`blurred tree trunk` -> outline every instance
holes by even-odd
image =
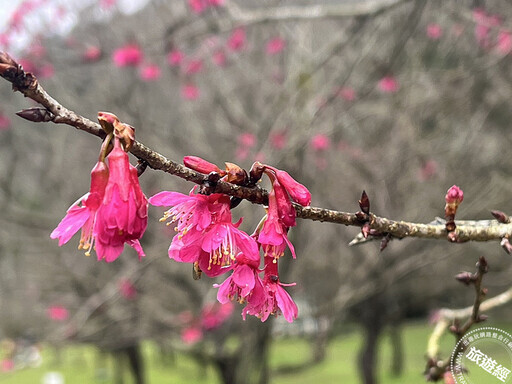
[[[129,365],[133,375],[135,384],[145,384],[144,376],[144,372],[143,359],[140,348],[140,343],[137,343],[130,346],[126,347],[124,351],[128,358]]]
[[[403,372],[404,360],[403,348],[402,337],[402,330],[400,324],[392,324],[390,328],[390,339],[392,351],[391,374],[396,377],[401,376]]]
[[[269,383],[268,351],[270,343],[271,319],[264,323],[255,318],[248,318],[244,324],[240,333],[241,341],[240,345],[233,354],[225,355],[220,355],[213,360],[220,373],[223,384],[265,384]]]
[[[361,323],[365,331],[364,342],[359,355],[359,367],[361,376],[364,384],[377,384],[376,373],[377,352],[379,336],[382,332],[383,327],[385,323],[385,302],[382,301],[382,298],[377,295],[371,298],[365,303],[364,302],[361,317]]]

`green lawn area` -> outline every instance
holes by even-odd
[[[65,378],[65,384],[81,384],[85,383],[112,384],[112,362],[110,357],[100,358],[95,348],[87,346],[68,346],[62,351],[61,364],[56,366],[54,349],[45,348],[43,352],[43,363],[41,367],[26,369],[12,373],[0,373],[0,384],[41,384],[44,373],[54,371],[61,372]],[[359,383],[356,360],[362,337],[355,327],[353,332],[339,336],[330,343],[326,359],[321,363],[295,373],[275,375],[272,376],[271,384],[309,384],[313,382],[324,383]],[[381,339],[379,354],[379,376],[381,384],[416,383],[425,383],[422,374],[425,364],[424,355],[431,328],[423,323],[414,323],[406,326],[403,333],[405,362],[403,376],[394,378],[390,376],[391,350],[389,339],[386,335]],[[186,356],[179,354],[175,356],[174,361],[165,362],[157,351],[155,346],[148,342],[144,347],[149,384],[180,384],[184,383],[207,384],[220,384],[213,368],[209,367],[205,368]],[[274,341],[271,352],[270,363],[273,368],[305,361],[309,355],[309,346],[307,341],[298,339],[283,339]],[[443,339],[442,349],[448,354],[453,346],[453,338],[449,335]],[[104,368],[103,372],[94,372],[100,361]],[[501,328],[510,331],[510,326]],[[130,379],[125,383],[131,383]]]

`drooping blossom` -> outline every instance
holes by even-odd
[[[338,96],[344,100],[347,101],[353,101],[356,99],[357,95],[355,90],[351,87],[350,87],[344,86],[346,87],[342,87],[338,92]]]
[[[198,59],[194,59],[196,60],[190,60],[187,64],[184,71],[186,75],[192,75],[201,72],[202,68],[203,68],[203,64],[202,60]]]
[[[160,78],[161,74],[161,70],[159,66],[155,64],[146,64],[141,67],[139,71],[139,75],[142,80],[147,82],[156,80]]]
[[[90,62],[94,62],[100,59],[102,53],[100,47],[93,45],[88,45],[82,56],[84,61]]]
[[[143,53],[141,49],[138,44],[133,43],[129,43],[115,50],[112,57],[114,63],[116,67],[138,66],[142,62],[143,58]]]
[[[3,113],[0,112],[0,131],[9,129],[11,122],[9,118]]]
[[[58,305],[54,305],[49,307],[48,306],[47,313],[48,317],[52,320],[59,322],[62,322],[67,320],[69,316],[69,312],[68,311],[65,307]]]
[[[139,241],[147,226],[147,218],[148,202],[140,187],[137,174],[137,169],[129,163],[128,155],[121,147],[120,140],[115,137],[114,148],[108,156],[109,172],[108,182],[103,199],[96,218],[96,251],[98,260],[104,259],[108,262],[112,262],[121,254],[126,243],[136,250],[140,258],[145,256]]]
[[[245,28],[241,27],[238,27],[233,30],[230,36],[227,41],[227,47],[232,51],[239,51],[243,49],[245,45],[246,41],[246,33]]]
[[[172,67],[176,67],[181,65],[181,64],[185,58],[185,54],[180,50],[176,49],[172,49],[167,55],[167,60],[168,64]]]
[[[310,143],[311,148],[315,151],[324,151],[330,148],[331,143],[330,139],[327,135],[323,134],[316,134],[311,138]]]
[[[291,322],[298,317],[298,307],[283,286],[292,286],[296,284],[284,284],[280,282],[278,272],[278,264],[273,258],[269,257],[265,261],[263,285],[263,293],[258,299],[260,300],[249,301],[242,313],[244,320],[247,314],[256,316],[260,318],[262,322],[266,321],[270,315],[275,315],[282,314],[286,321]]]
[[[308,206],[311,202],[311,194],[305,186],[298,182],[285,171],[276,168],[268,165],[264,165],[265,169],[271,171],[277,178],[280,184],[293,200],[303,206]],[[279,198],[277,190],[276,192],[276,197],[279,205]]]
[[[431,23],[427,25],[426,34],[429,39],[434,40],[438,40],[442,37],[443,33],[442,27],[439,24],[435,23]]]
[[[508,55],[512,50],[512,33],[509,31],[504,30],[500,31],[497,38],[496,49],[499,54],[504,55]]]
[[[136,299],[137,295],[137,290],[136,288],[130,280],[126,278],[124,278],[119,281],[118,285],[121,296],[128,300],[132,300]]]
[[[396,78],[392,76],[385,76],[379,80],[378,85],[379,90],[384,93],[393,93],[397,92],[399,88],[399,84]]]
[[[189,83],[187,84],[182,85],[181,90],[181,95],[183,99],[188,100],[196,100],[198,99],[200,95],[199,88],[193,84]]]
[[[280,37],[275,37],[268,41],[266,47],[266,54],[269,55],[274,55],[281,52],[285,47],[286,45],[286,41]]]

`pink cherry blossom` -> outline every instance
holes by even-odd
[[[217,50],[219,51],[214,52],[212,56],[212,60],[214,64],[220,67],[222,67],[226,65],[226,54],[221,50]]]
[[[9,129],[11,122],[9,118],[4,114],[0,112],[0,131]]]
[[[266,54],[269,55],[274,55],[281,52],[285,47],[287,42],[283,39],[279,37],[275,37],[268,41],[266,47]]]
[[[137,295],[137,291],[135,286],[133,284],[129,279],[123,278],[118,282],[119,290],[121,296],[128,300],[132,300],[136,299]]]
[[[239,145],[249,148],[251,148],[255,146],[257,140],[255,135],[251,133],[246,132],[239,135],[238,140]]]
[[[161,74],[161,70],[159,66],[155,64],[144,64],[140,69],[139,73],[140,77],[142,80],[147,82],[157,80],[160,78]]]
[[[311,138],[310,143],[311,148],[315,151],[324,151],[330,148],[331,142],[330,138],[327,135],[323,134],[316,134]]]
[[[338,96],[342,98],[343,100],[348,101],[354,101],[357,97],[356,91],[351,87],[342,87],[338,92]]]
[[[194,13],[199,14],[203,12],[208,6],[208,4],[206,0],[188,0],[188,3],[190,8]]]
[[[14,370],[15,366],[14,361],[11,359],[3,359],[0,364],[1,368],[1,371],[5,373],[6,372],[10,372]]]
[[[428,38],[432,40],[438,40],[442,37],[443,33],[442,27],[439,24],[435,23],[431,23],[427,25],[426,33]]]
[[[196,100],[200,97],[199,89],[198,87],[190,83],[186,84],[184,84],[181,88],[181,95],[183,99],[188,100]]]
[[[185,54],[180,50],[176,49],[172,49],[167,55],[167,60],[168,64],[172,67],[176,67],[181,65],[181,64],[185,58]]]
[[[53,306],[48,307],[47,312],[48,317],[53,320],[58,322],[62,322],[67,320],[69,316],[69,312],[68,311],[65,307],[57,305],[53,305]]]
[[[243,49],[245,45],[246,41],[246,33],[245,28],[241,27],[237,27],[239,28],[234,29],[227,41],[227,47],[232,51],[239,51]]]
[[[226,171],[222,170],[216,165],[201,158],[196,156],[185,156],[183,159],[183,163],[188,167],[197,171],[204,174],[208,174],[214,172],[221,174],[223,177],[226,173]]]
[[[100,59],[102,53],[100,47],[92,45],[88,45],[82,56],[84,61],[93,62],[94,62]]]
[[[99,4],[101,8],[107,10],[112,8],[116,4],[117,0],[100,0],[100,2]]]
[[[272,132],[270,135],[270,146],[277,150],[280,150],[285,148],[288,140],[286,131],[278,131],[276,132]]]
[[[480,47],[485,48],[489,47],[490,43],[490,38],[489,36],[490,32],[490,28],[488,25],[484,24],[476,24],[474,32],[476,40]]]
[[[184,71],[186,75],[191,75],[199,73],[202,70],[203,66],[202,60],[198,59],[194,59],[196,60],[191,60],[188,62]]]
[[[438,163],[434,160],[429,160],[424,163],[420,169],[418,177],[420,181],[426,181],[432,178],[437,174],[438,170]]]
[[[192,345],[202,340],[203,338],[203,333],[201,329],[199,327],[195,326],[191,326],[182,330],[181,335],[181,339],[184,344]]]
[[[203,330],[209,331],[218,328],[230,318],[234,310],[234,306],[232,302],[228,302],[224,304],[218,302],[214,302],[208,304],[204,306],[201,312],[201,326]]]
[[[499,32],[497,40],[496,49],[501,55],[505,55],[509,54],[512,50],[512,35],[510,31],[503,30]]]
[[[378,87],[381,92],[386,93],[394,93],[398,91],[399,89],[399,84],[396,78],[392,76],[384,76],[378,83]]]
[[[143,54],[141,49],[138,44],[133,43],[129,43],[115,50],[112,57],[114,63],[116,67],[138,66],[142,62],[143,58]]]
[[[59,246],[61,246],[69,241],[74,234],[82,227],[82,230],[79,248],[87,250],[86,255],[90,255],[90,252],[93,246],[96,235],[95,228],[97,213],[100,207],[105,194],[105,189],[108,182],[109,172],[108,167],[105,162],[99,161],[95,166],[91,172],[91,185],[89,193],[83,196],[69,208],[66,215],[50,235],[52,239],[59,239]]]

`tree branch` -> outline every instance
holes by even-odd
[[[33,74],[27,73],[6,53],[0,51],[0,75],[12,84],[13,90],[21,92],[24,96],[34,100],[46,109],[34,108],[21,111],[17,114],[34,122],[50,121],[57,124],[65,124],[99,137],[103,139],[105,135],[100,125],[66,108],[48,94],[39,83]],[[360,227],[364,225],[368,228],[370,237],[378,238],[387,237],[400,239],[410,237],[437,239],[447,239],[447,232],[443,223],[436,222],[428,224],[424,224],[392,220],[369,213],[358,212],[350,213],[316,207],[305,207],[295,204],[295,209],[298,217],[315,221],[328,222]],[[202,185],[208,182],[208,176],[195,171],[169,159],[136,140],[131,150],[133,155],[148,164],[150,168],[168,173],[197,184]],[[485,221],[475,221],[470,224],[463,222],[457,222],[456,235],[451,241],[459,242],[476,241],[485,241],[507,239],[512,233],[512,223],[502,223],[496,220]],[[247,200],[255,204],[268,204],[268,192],[260,187],[246,187],[229,183],[223,181],[219,181],[209,189],[213,193],[221,193]]]

